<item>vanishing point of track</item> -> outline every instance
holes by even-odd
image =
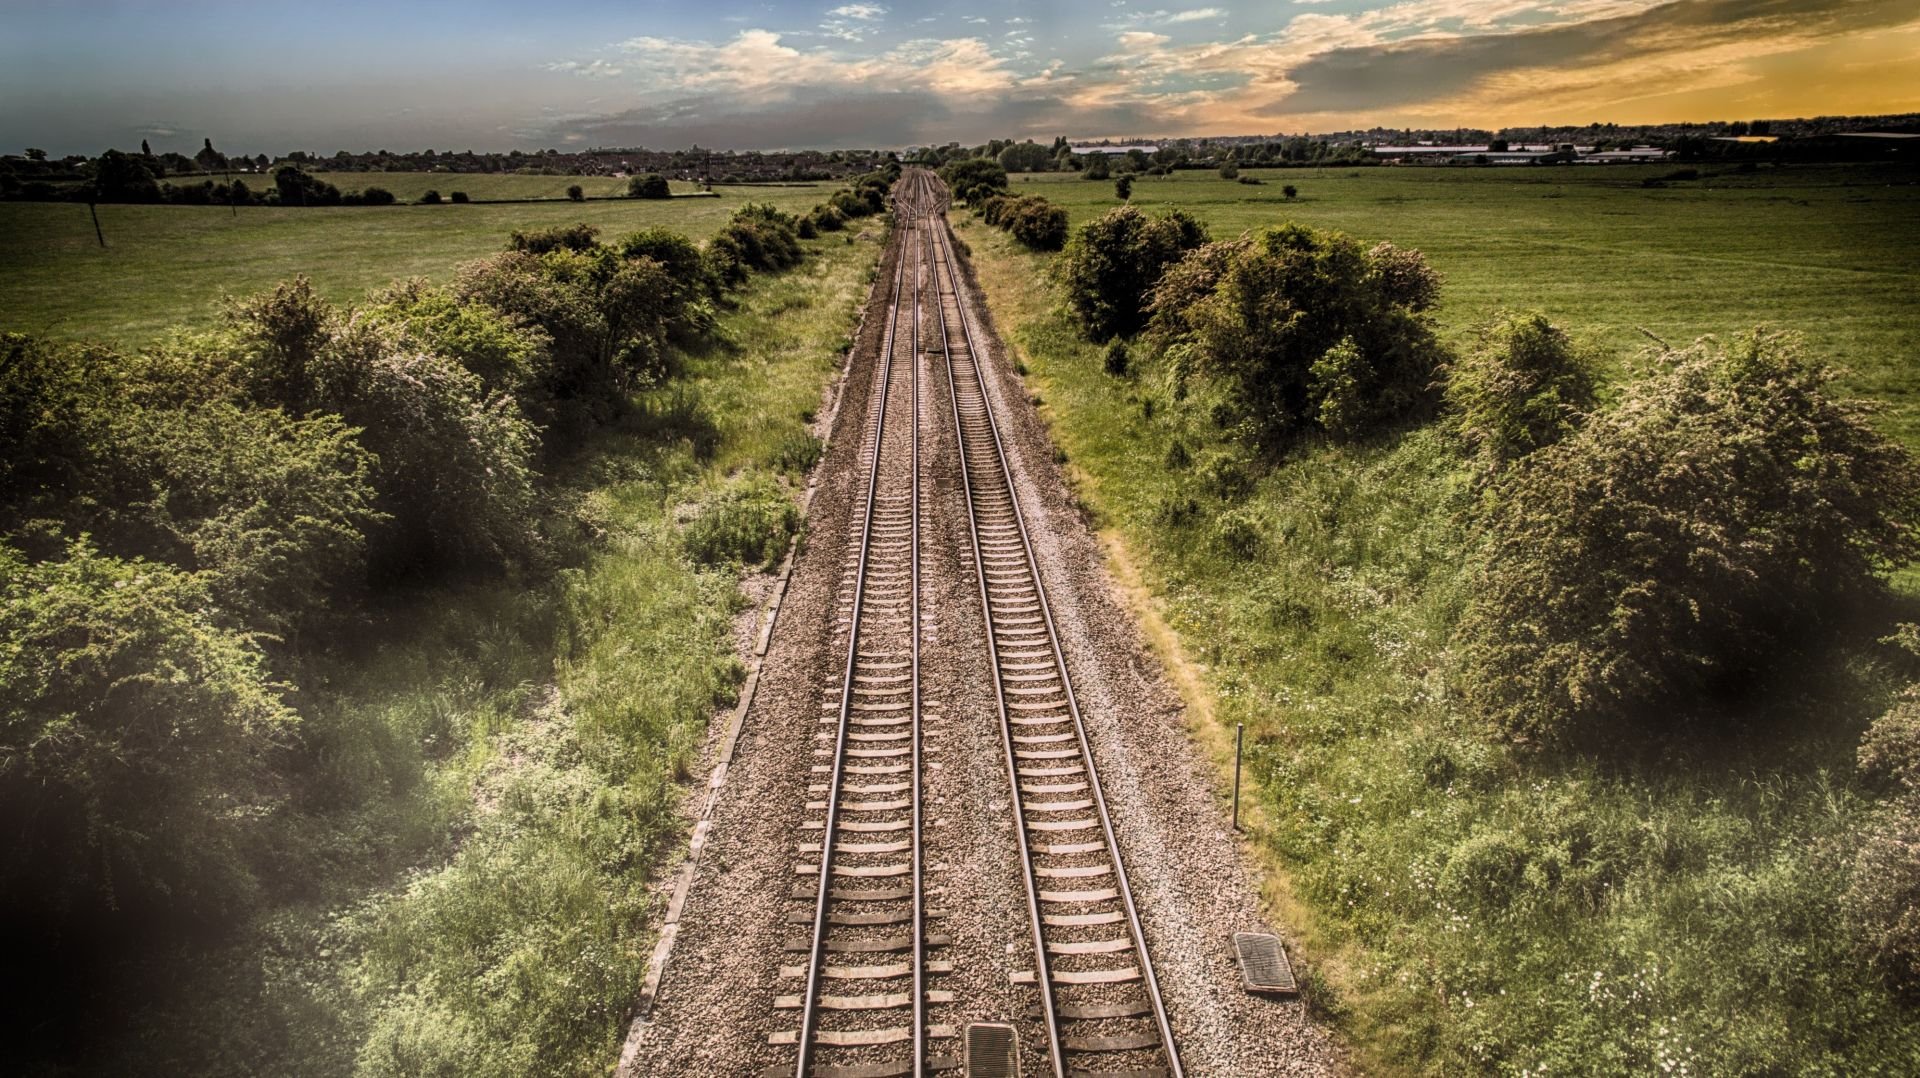
[[[844,586],[845,671],[817,755],[803,835],[795,899],[812,905],[790,916],[811,934],[787,945],[805,960],[781,973],[805,983],[800,994],[778,996],[777,1006],[800,1011],[799,1029],[775,1033],[772,1041],[797,1045],[796,1062],[767,1073],[859,1078],[919,1075],[962,1065],[953,1052],[933,1053],[929,1045],[958,1036],[954,1027],[930,1023],[929,1009],[952,1002],[952,994],[928,987],[928,977],[952,970],[930,955],[948,939],[927,929],[929,914],[922,822],[923,706],[921,686],[922,360],[944,360],[969,523],[967,561],[977,581],[1027,910],[1034,969],[1013,976],[1036,987],[1037,1004],[1013,1024],[1038,1036],[1053,1075],[1181,1076],[1180,1061],[1070,676],[977,354],[962,282],[944,220],[945,190],[924,170],[910,170],[893,199],[897,254],[863,460],[868,475],[856,549]],[[927,302],[937,311],[938,331],[922,325]]]

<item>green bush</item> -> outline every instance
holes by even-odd
[[[997,161],[991,158],[980,157],[952,161],[939,169],[939,177],[948,187],[956,200],[971,205],[982,199],[987,198],[1008,188],[1007,170]]]
[[[10,359],[0,377],[0,412],[12,417],[0,431],[0,534],[10,534],[30,554],[53,555],[63,535],[89,534],[110,555],[161,560],[201,573],[230,623],[282,635],[324,614],[331,598],[363,577],[364,534],[382,521],[371,485],[372,456],[338,415],[295,417],[273,409],[244,408],[209,391],[223,380],[167,385],[178,377],[168,364],[11,338],[6,345]]]
[[[1170,270],[1152,299],[1153,335],[1166,345],[1184,347],[1196,370],[1219,380],[1226,390],[1224,405],[1229,417],[1244,422],[1264,444],[1273,445],[1303,429],[1319,429],[1341,437],[1358,437],[1418,410],[1429,400],[1441,349],[1417,313],[1407,288],[1394,287],[1411,278],[1404,253],[1396,252],[1393,272],[1387,272],[1349,236],[1296,225],[1266,230],[1245,245],[1203,247],[1186,257],[1194,264]]]
[[[238,915],[251,900],[254,886],[242,852],[263,819],[272,786],[265,774],[265,756],[294,729],[295,718],[266,677],[259,649],[247,637],[217,623],[202,579],[159,563],[114,559],[77,540],[55,559],[32,563],[0,546],[0,807],[10,832],[0,859],[0,899],[13,930],[34,935],[102,917],[137,922],[156,914],[209,920]]]
[[[1445,394],[1464,440],[1490,471],[1567,436],[1596,403],[1595,359],[1575,347],[1565,332],[1538,313],[1499,315],[1480,329],[1475,347],[1447,369]]]
[[[607,422],[624,410],[628,391],[657,381],[665,374],[665,338],[686,314],[680,292],[660,264],[648,258],[626,259],[610,248],[597,247],[589,251],[556,250],[540,255],[514,251],[463,266],[454,290],[462,300],[483,302],[544,331],[552,343],[537,395],[548,403],[536,413],[548,430],[549,442],[563,447],[577,444],[587,427]]]
[[[799,526],[799,512],[788,492],[771,476],[753,474],[734,479],[705,497],[684,529],[683,540],[690,556],[704,563],[736,562],[747,565],[770,566],[782,556]]]
[[[1084,333],[1095,342],[1136,334],[1144,325],[1147,299],[1163,272],[1188,252],[1208,242],[1204,226],[1177,209],[1152,218],[1133,207],[1123,205],[1082,227],[1067,244],[1061,269],[1068,302]]]
[[[670,183],[662,176],[650,173],[642,176],[632,177],[629,181],[627,197],[641,199],[670,199],[672,195]]]
[[[406,336],[368,320],[345,320],[314,295],[303,277],[233,306],[227,317],[247,376],[252,402],[301,413],[334,413],[362,430],[360,441],[378,458],[372,472],[379,507],[389,518],[373,538],[368,554],[384,572],[401,572],[450,565],[496,566],[528,548],[531,536],[527,513],[532,501],[530,461],[534,432],[511,397],[487,392],[480,378],[450,358],[420,348]],[[499,257],[538,262],[586,258],[565,251],[539,257],[517,253]]]
[[[1486,538],[1458,634],[1465,660],[1459,683],[1468,702],[1512,738],[1538,740],[1599,731],[1608,722],[1657,713],[1683,722],[1712,690],[1728,690],[1779,662],[1782,650],[1831,628],[1850,604],[1881,591],[1880,572],[1920,553],[1920,478],[1908,453],[1870,428],[1867,406],[1830,396],[1831,373],[1782,335],[1758,333],[1723,344],[1709,340],[1660,357],[1658,365],[1628,385],[1620,402],[1568,437],[1519,460],[1491,489],[1481,523]]]
[[[1039,251],[1056,251],[1062,249],[1068,237],[1069,219],[1066,209],[1041,198],[1024,199],[1014,213],[1008,227],[1010,232],[1016,240],[1031,249]]]
[[[1124,339],[1116,338],[1109,343],[1104,355],[1103,368],[1110,375],[1118,377],[1126,375],[1129,369],[1130,361],[1129,349]]]
[[[588,251],[598,246],[598,227],[582,222],[574,224],[529,231],[514,230],[509,235],[509,249],[536,254],[544,254],[555,250]]]
[[[452,290],[415,277],[374,293],[360,318],[394,331],[408,346],[445,355],[479,377],[488,393],[505,393],[519,399],[533,392],[547,363],[550,340],[541,329],[520,324],[500,310],[483,303],[462,302]]]

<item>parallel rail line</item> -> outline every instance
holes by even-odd
[[[1181,1063],[1045,589],[980,364],[944,217],[927,235],[969,516],[972,551],[996,683],[996,700],[1026,892],[1035,968],[1028,976],[1037,987],[1049,1061],[1056,1078],[1074,1075],[1182,1076]]]

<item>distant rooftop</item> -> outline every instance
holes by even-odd
[[[1096,154],[1114,155],[1125,154],[1135,150],[1150,154],[1157,151],[1160,147],[1153,145],[1095,145],[1073,146],[1069,147],[1071,153],[1081,156]]]

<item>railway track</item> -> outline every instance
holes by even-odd
[[[1014,825],[1022,859],[1035,969],[1014,976],[1037,987],[1039,1020],[1054,1075],[1181,1076],[1182,1068],[1073,687],[985,384],[949,236],[943,226],[928,230],[929,253],[970,521],[973,562],[986,621]]]
[[[842,682],[825,703],[797,850],[791,923],[809,931],[785,944],[798,963],[781,966],[780,1014],[797,1013],[797,1028],[777,1028],[769,1042],[795,1046],[793,1062],[766,1068],[765,1076],[889,1078],[960,1068],[954,1025],[937,1021],[954,996],[932,984],[953,965],[936,957],[951,940],[928,928],[941,914],[928,903],[943,890],[929,885],[923,791],[932,718],[921,691],[924,383],[943,371],[948,384],[970,539],[965,561],[977,578],[992,691],[1028,915],[1033,968],[1013,975],[1035,987],[1036,1005],[1020,1017],[1054,1075],[1174,1076],[1183,1072],[1142,929],[982,372],[944,214],[945,190],[925,170],[911,170],[894,190],[895,269],[861,461],[867,477],[841,590]],[[1004,1073],[968,1060],[968,1074]]]
[[[904,186],[896,199],[896,227],[903,237],[874,388],[873,419],[864,448],[867,482],[853,562],[843,583],[846,659],[841,686],[818,738],[832,747],[816,749],[816,762],[798,854],[814,858],[797,864],[795,898],[812,904],[789,919],[812,930],[786,946],[805,961],[781,968],[782,977],[804,981],[802,992],[777,998],[777,1008],[799,1011],[799,1030],[774,1032],[772,1042],[796,1045],[796,1065],[768,1071],[835,1078],[887,1078],[953,1068],[957,1059],[929,1056],[929,1041],[955,1036],[951,1027],[929,1025],[928,1006],[950,1001],[950,994],[928,987],[928,978],[951,967],[929,956],[948,939],[928,930],[923,804],[924,740],[921,674],[921,296],[924,268],[913,236],[924,229],[927,188],[920,180]]]

